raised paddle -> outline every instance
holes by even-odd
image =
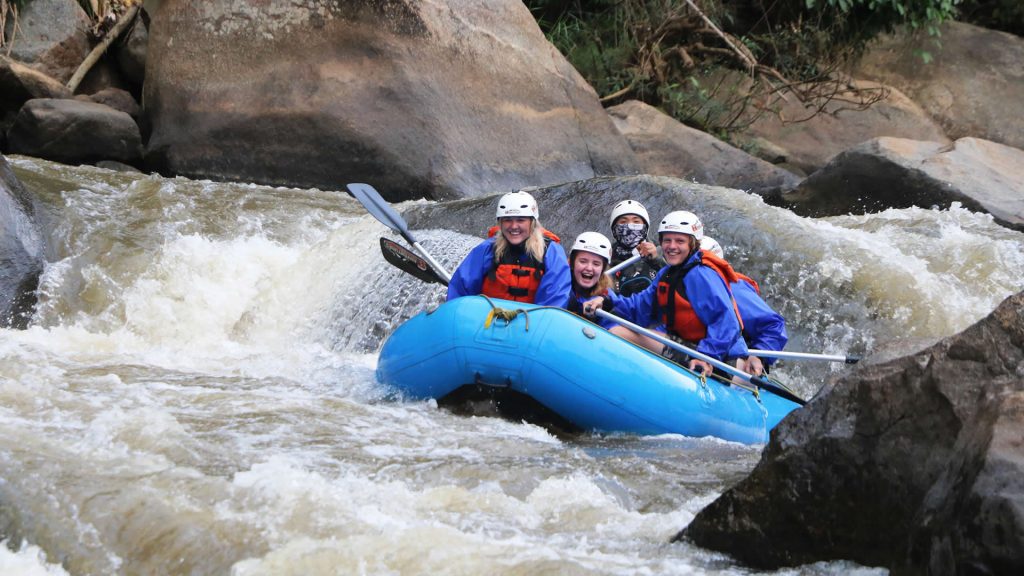
[[[371,185],[360,183],[351,183],[346,186],[352,194],[364,207],[372,215],[379,221],[400,234],[410,243],[417,252],[424,257],[431,267],[447,284],[452,276],[418,243],[404,220],[380,195]]]
[[[706,362],[719,369],[729,374],[737,377],[754,386],[803,406],[806,401],[780,386],[762,377],[754,376],[709,356],[678,343],[656,332],[650,330],[598,308],[594,313],[600,317],[617,323],[692,357]]]

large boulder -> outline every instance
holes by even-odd
[[[22,328],[27,325],[32,309],[36,301],[35,292],[42,269],[43,242],[34,219],[35,209],[32,199],[13,172],[5,157],[0,154],[0,327],[15,327]]]
[[[961,138],[951,145],[894,138],[877,138],[839,154],[826,166],[809,177],[794,191],[781,195],[791,208],[804,215],[818,216],[881,211],[887,208],[946,206],[957,201],[969,209],[990,213],[1000,224],[1024,231],[1024,151],[997,143],[973,138]]]
[[[275,0],[243,5],[231,0],[196,1],[164,0],[152,16],[143,103],[151,128],[146,163],[165,172],[193,176],[336,189],[351,181],[370,181],[390,200],[420,197],[453,198],[637,170],[635,157],[600,105],[594,91],[544,37],[527,8],[517,0],[428,2],[421,0],[335,2]]]
[[[701,546],[726,552],[757,568],[775,568],[844,558],[871,566],[885,566],[898,573],[931,574],[1024,574],[1024,292],[1008,298],[989,316],[963,332],[911,356],[869,366],[827,387],[805,407],[791,414],[776,428],[759,464],[750,475],[707,507],[678,535]]]
[[[870,48],[853,74],[895,86],[904,92],[940,123],[951,138],[977,137],[1024,149],[1024,118],[1020,113],[1018,104],[1024,101],[1024,38],[959,22],[943,24],[939,38],[904,33],[887,36]],[[927,64],[922,59],[922,52],[930,53],[931,59]],[[933,139],[901,135],[908,138],[927,140]]]
[[[89,35],[91,21],[78,2],[69,0],[33,0],[22,5],[17,19],[7,18],[5,37],[11,40],[9,57],[28,64],[33,68],[66,83],[91,50]]]
[[[919,106],[898,89],[869,81],[851,80],[849,85],[861,91],[878,95],[881,99],[862,111],[852,103],[858,96],[847,92],[840,92],[830,101],[802,102],[798,95],[788,90],[782,90],[768,106],[773,111],[763,111],[753,107],[736,123],[747,126],[733,136],[737,143],[759,155],[758,149],[765,149],[773,162],[781,159],[807,174],[814,172],[840,152],[873,138],[894,137],[942,142],[949,142],[941,127]],[[747,94],[752,90],[750,77],[731,71],[716,79],[724,98]]]
[[[24,64],[0,55],[0,112],[17,112],[26,101],[36,98],[70,98],[72,94],[68,88],[56,79],[32,68]]]
[[[8,148],[12,152],[68,163],[80,163],[108,159],[130,163],[139,161],[141,154],[141,138],[138,126],[130,115],[101,104],[81,100],[35,99],[27,102],[21,109],[8,133]]]
[[[653,107],[638,101],[629,101],[608,109],[617,129],[626,137],[637,156],[644,174],[672,176],[711,185],[742,189],[758,193],[774,192],[780,190],[790,190],[800,182],[801,177],[749,154],[708,134],[685,125]]]

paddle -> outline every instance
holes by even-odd
[[[352,194],[364,207],[372,215],[379,221],[400,234],[425,258],[431,268],[442,278],[447,285],[452,276],[418,243],[404,220],[379,194],[371,185],[360,183],[351,183],[346,186]]]
[[[856,356],[830,355],[809,353],[761,350],[750,349],[750,354],[755,356],[785,359],[806,360],[815,360],[831,362],[843,362],[847,364],[854,364],[860,361],[862,357]]]
[[[394,241],[381,237],[380,242],[381,250],[385,260],[401,270],[425,282],[447,285],[449,283],[441,278],[429,265],[427,261]]]
[[[612,267],[605,271],[605,274],[611,275],[629,266],[638,261],[642,258],[642,255],[636,254],[628,259]]]
[[[750,384],[803,406],[806,401],[778,385],[762,377],[753,376],[725,363],[676,342],[656,332],[647,329],[603,310],[599,309],[594,312],[602,318],[615,322],[694,358],[707,362],[713,366]]]

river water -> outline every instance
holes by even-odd
[[[412,280],[383,262],[376,242],[391,233],[344,193],[128,175],[16,157],[9,159],[23,182],[41,201],[49,246],[37,310],[29,330],[0,330],[0,540],[0,574],[224,574],[247,575],[402,574],[746,574],[726,556],[668,540],[704,506],[753,467],[762,448],[706,439],[585,435],[559,438],[534,425],[450,414],[431,403],[396,402],[374,379],[377,348],[400,321],[443,298],[442,288]],[[793,350],[871,352],[952,335],[987,314],[1005,297],[1024,288],[1024,236],[960,208],[899,210],[864,216],[809,220],[757,203],[745,213],[772,242],[757,273],[768,280],[768,295],[793,326]],[[442,230],[422,231],[420,240],[451,268],[479,238]],[[849,369],[839,365],[782,364],[776,374],[809,395],[828,377]],[[777,572],[781,574],[877,573],[873,570],[836,561]],[[734,237],[736,258],[750,264],[755,255]],[[751,197],[731,191],[721,198],[748,207]],[[714,223],[724,232],[731,223],[719,218]]]

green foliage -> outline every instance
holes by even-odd
[[[659,107],[677,119],[718,134],[738,128],[749,116],[742,113],[752,100],[766,101],[781,82],[830,98],[845,88],[833,72],[861,53],[871,39],[904,24],[936,35],[939,23],[952,17],[960,0],[692,0],[692,5],[684,0],[526,0],[545,34],[608,103],[631,97]],[[750,88],[724,83],[715,71],[730,67],[768,81],[753,83],[764,94],[748,94]],[[832,88],[815,90],[814,85],[828,85]],[[1005,0],[967,0],[977,2]]]

